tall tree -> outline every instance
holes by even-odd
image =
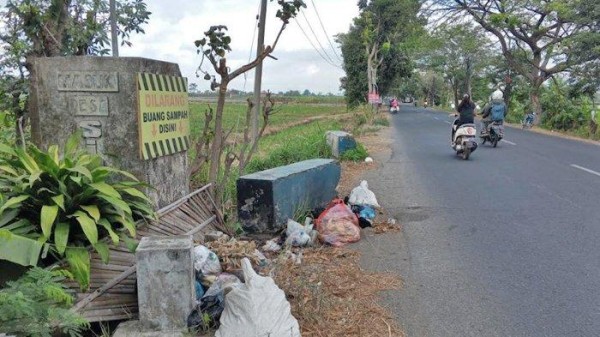
[[[14,97],[26,97],[31,57],[48,57],[68,55],[107,55],[109,51],[109,0],[8,0],[4,9],[0,11],[0,16],[5,24],[0,27],[0,48],[4,51],[0,56],[0,76],[7,80],[5,90],[11,92],[12,98],[5,106],[14,113],[17,121],[21,120],[27,109],[27,103],[23,108],[20,101]],[[150,15],[144,0],[117,0],[117,14],[118,31],[122,44],[130,45],[129,36],[133,33],[144,33],[142,26],[147,23]]]
[[[531,87],[530,94],[530,101],[535,111],[539,114],[543,114],[540,101],[540,89],[543,83],[554,75],[570,70],[578,65],[591,61],[596,57],[592,54],[572,54],[583,36],[596,39],[600,32],[597,28],[597,22],[582,20],[583,14],[589,4],[594,2],[570,0],[442,0],[436,2],[437,8],[447,12],[454,13],[466,14],[487,31],[495,36],[499,43],[503,54],[511,68],[526,78]]]
[[[478,74],[489,64],[490,56],[489,50],[491,43],[485,34],[477,27],[467,23],[466,24],[450,25],[441,25],[433,32],[432,43],[435,47],[428,52],[432,55],[428,58],[429,65],[443,74],[448,83],[452,89],[455,105],[458,106],[459,97],[464,93],[473,94],[473,83],[474,77]]]
[[[228,67],[226,55],[230,50],[231,37],[226,34],[227,27],[222,25],[210,27],[208,31],[204,32],[204,37],[194,42],[197,48],[197,53],[202,55],[202,61],[198,68],[204,75],[204,79],[211,82],[211,89],[218,91],[218,98],[214,123],[214,135],[210,149],[209,183],[217,184],[219,175],[222,171],[222,158],[229,133],[223,130],[223,114],[228,86],[231,81],[254,68],[263,60],[273,52],[280,38],[290,19],[294,18],[305,5],[303,0],[277,0],[279,7],[275,16],[281,20],[281,25],[273,43],[265,48],[254,60],[234,70]],[[226,158],[227,170],[231,164],[236,158],[240,163],[241,169],[256,150],[260,136],[263,132],[264,128],[252,143],[247,138],[240,155],[235,156],[231,153],[230,157]],[[203,70],[203,60],[207,60],[211,68],[217,75],[219,79]]]
[[[355,18],[349,32],[338,36],[337,42],[341,44],[346,76],[340,80],[347,98],[348,104],[352,106],[364,101],[367,92],[378,92],[384,94],[389,90],[396,77],[405,76],[410,72],[409,52],[410,44],[414,42],[413,36],[421,33],[424,21],[417,16],[420,5],[418,0],[367,0],[358,2],[360,11],[359,16]]]

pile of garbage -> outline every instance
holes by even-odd
[[[268,332],[273,336],[301,336],[297,321],[292,315],[284,293],[274,282],[272,278],[259,275],[256,271],[267,276],[275,259],[283,259],[298,264],[302,264],[303,248],[324,245],[338,247],[361,240],[361,228],[372,226],[379,205],[374,193],[369,190],[367,182],[363,180],[344,200],[337,198],[332,200],[325,209],[313,212],[316,219],[307,216],[303,225],[289,218],[286,231],[260,245],[260,251],[255,241],[238,240],[220,232],[208,233],[205,238],[206,244],[196,246],[193,251],[194,265],[196,280],[196,296],[197,304],[188,317],[188,327],[198,330],[205,331],[218,328],[216,336],[260,336]]]
[[[290,305],[286,299],[285,294],[275,283],[271,277],[264,277],[256,273],[249,257],[243,257],[239,260],[240,274],[238,275],[223,270],[218,255],[202,244],[194,248],[193,257],[196,280],[195,286],[196,294],[196,305],[188,317],[187,324],[189,328],[203,332],[213,329],[218,329],[215,336],[219,337],[230,336],[260,336],[267,335],[300,337],[300,330],[298,322],[292,315]],[[229,238],[227,242],[230,247],[245,247],[246,243]],[[246,253],[243,248],[235,250],[239,257]],[[253,259],[263,264],[266,258]],[[230,264],[228,268],[237,266],[239,264]],[[254,255],[259,251],[255,249]]]

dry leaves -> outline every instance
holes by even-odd
[[[377,304],[378,293],[383,290],[400,289],[401,279],[394,275],[368,272],[361,269],[359,265],[359,253],[345,248],[312,248],[304,250],[302,264],[298,265],[290,262],[277,266],[274,272],[276,282],[285,292],[292,307],[292,312],[299,321],[303,337],[369,337],[404,336],[390,313]]]

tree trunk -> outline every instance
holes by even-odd
[[[368,89],[369,93],[373,92],[374,91],[373,86],[373,76],[372,72],[373,68],[373,60],[369,51],[368,47],[366,47],[367,59],[367,71]]]
[[[217,179],[219,170],[222,151],[223,130],[222,123],[225,100],[225,98],[227,91],[228,82],[224,80],[219,87],[219,92],[215,118],[215,130],[211,152],[211,159],[209,175],[209,182],[215,186]]]
[[[455,109],[458,107],[459,103],[458,81],[455,79],[453,80],[451,80],[451,84],[454,98]]]
[[[542,120],[542,109],[539,97],[540,93],[539,94],[540,88],[539,86],[534,86],[531,91],[530,94],[530,100],[533,111],[536,112],[536,113],[538,117],[534,119],[534,123],[535,125],[539,125],[541,120]]]
[[[465,87],[466,93],[468,93],[470,97],[471,95],[472,97],[472,59],[469,57],[467,57],[466,62],[466,70]]]
[[[503,93],[504,98],[504,102],[507,108],[507,114],[510,113],[510,108],[511,106],[510,101],[512,93],[512,82],[507,82]],[[524,112],[527,113],[527,111]]]

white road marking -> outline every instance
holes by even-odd
[[[586,172],[592,174],[599,176],[600,176],[600,172],[597,172],[592,170],[575,164],[571,164],[570,166],[581,170]]]
[[[502,139],[501,141],[507,143],[511,145],[516,145],[516,143]]]
[[[443,121],[448,124],[452,124],[452,123],[448,121]]]
[[[439,120],[439,118],[437,117],[432,117],[436,120]]]

